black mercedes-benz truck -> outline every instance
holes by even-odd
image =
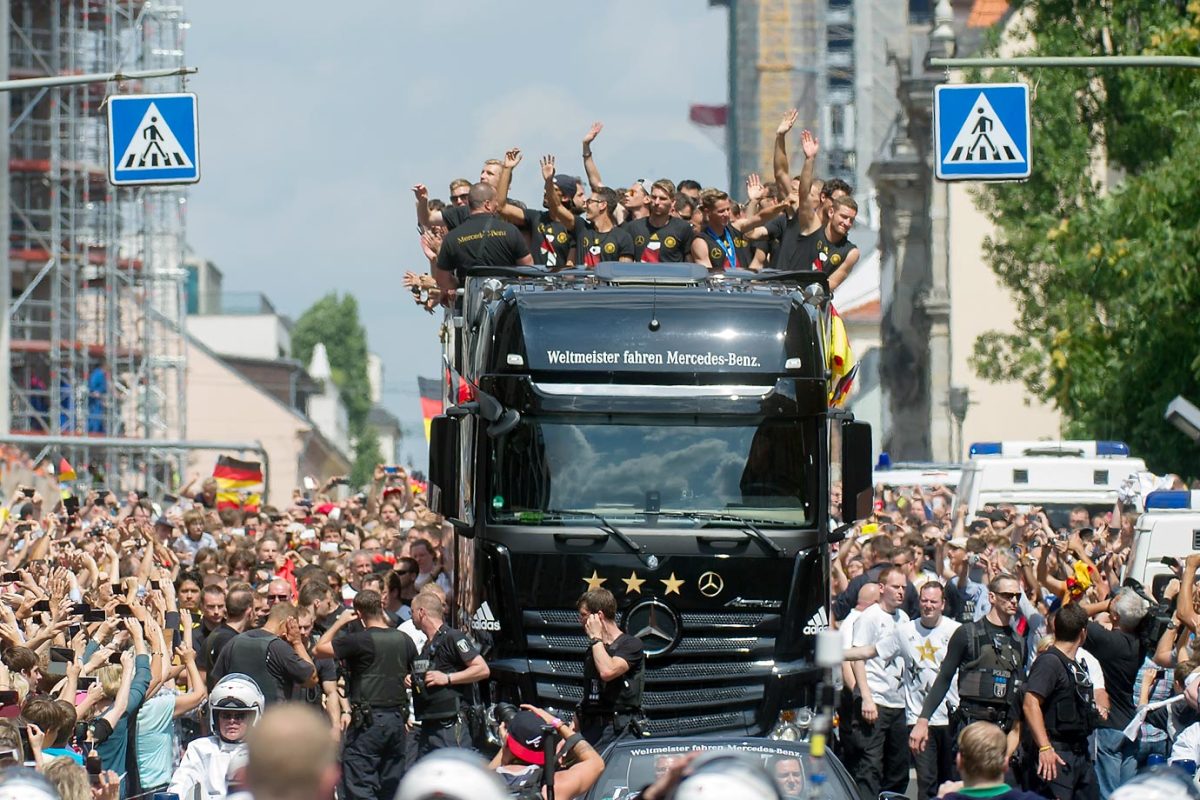
[[[838,537],[829,498],[842,490],[841,520],[852,521],[870,498],[870,428],[829,407],[828,290],[821,273],[709,275],[703,267],[687,264],[604,264],[597,268],[548,274],[532,268],[475,268],[443,330],[447,363],[447,408],[432,424],[430,460],[431,502],[453,523],[456,622],[480,641],[492,670],[484,699],[526,702],[570,711],[582,698],[582,665],[587,642],[575,606],[582,592],[603,586],[616,596],[622,629],[642,640],[648,657],[643,707],[654,735],[725,731],[803,737],[820,671],[813,662],[815,633],[829,625],[829,543]]]

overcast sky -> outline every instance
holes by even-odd
[[[384,404],[418,437],[420,417],[415,375],[437,376],[439,361],[435,319],[416,308],[399,284],[403,271],[427,266],[417,243],[411,185],[426,182],[433,197],[446,199],[452,177],[477,178],[482,161],[518,145],[527,156],[514,177],[513,196],[540,205],[539,155],[555,153],[562,172],[581,174],[580,139],[594,119],[606,125],[593,149],[606,183],[617,186],[639,178],[695,178],[705,185],[723,185],[726,160],[713,135],[688,123],[688,105],[726,102],[727,12],[700,0],[613,0],[589,6],[551,1],[423,3],[389,0],[325,3],[272,0],[199,0],[188,4],[187,62],[199,68],[188,87],[199,95],[202,178],[189,200],[188,239],[195,252],[223,270],[225,291],[261,291],[292,318],[329,291],[349,292],[358,299],[371,347],[386,364]],[[401,449],[424,465],[424,439]]]

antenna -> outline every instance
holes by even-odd
[[[649,331],[656,332],[660,329],[661,325],[656,315],[656,296],[657,280],[652,280],[652,305],[651,318],[648,324]]]

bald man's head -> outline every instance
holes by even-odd
[[[857,609],[864,610],[879,601],[880,594],[880,584],[874,581],[869,581],[860,588],[857,598]]]
[[[283,703],[271,706],[247,736],[248,755],[247,780],[255,800],[321,800],[331,796],[339,777],[336,744],[329,733],[328,721],[305,703]]]

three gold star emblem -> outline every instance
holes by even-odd
[[[606,580],[605,578],[600,577],[594,568],[592,576],[581,578],[588,586],[589,591],[594,591],[602,587]]]
[[[680,594],[680,588],[684,582],[682,579],[677,579],[673,571],[668,579],[660,579],[660,582],[664,584],[665,590],[665,595],[676,594]]]
[[[632,593],[641,593],[641,587],[647,580],[639,578],[634,570],[629,578],[620,579],[625,583],[627,594]]]

